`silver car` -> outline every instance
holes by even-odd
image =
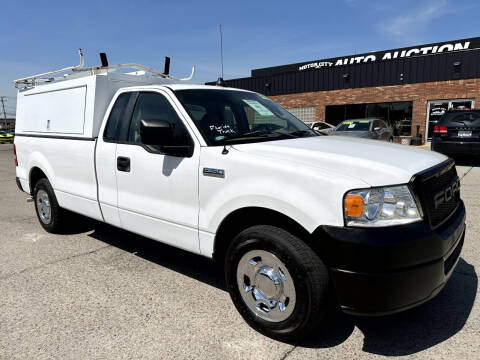
[[[332,131],[331,135],[347,136],[371,139],[381,140],[391,142],[393,142],[393,132],[392,128],[387,125],[382,119],[372,118],[365,119],[358,119],[346,120],[341,123]]]

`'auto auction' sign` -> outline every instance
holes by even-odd
[[[321,60],[286,65],[252,70],[252,76],[268,76],[281,73],[302,71],[357,64],[376,62],[380,62],[398,59],[422,56],[427,56],[458,51],[463,51],[473,49],[480,48],[480,37],[458,40],[447,42],[435,43],[410,47],[361,54]]]
[[[340,58],[333,62],[331,61],[326,61],[314,62],[299,66],[298,70],[302,71],[307,69],[346,65],[363,63],[380,60],[387,60],[422,55],[426,55],[452,51],[467,50],[471,43],[467,41],[465,42],[449,43],[441,45],[427,46],[416,48],[412,48],[407,50],[387,51],[380,55],[374,54],[355,56],[344,58]]]

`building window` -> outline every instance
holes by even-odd
[[[388,121],[390,125],[394,131],[394,135],[399,136],[411,136],[412,110],[412,102],[396,102],[394,103],[390,103],[389,112],[389,116]]]
[[[314,122],[316,121],[316,107],[300,107],[296,108],[287,108],[286,110],[288,111],[293,115],[305,123],[310,125]]]
[[[393,129],[394,136],[411,136],[412,111],[413,103],[409,101],[407,102],[389,102],[377,103],[355,104],[333,105],[326,106],[325,113],[326,114],[325,121],[333,125],[337,125],[343,121],[348,119],[379,118],[385,120]]]
[[[372,104],[367,104],[366,115],[368,117],[375,117],[383,119],[388,119],[389,108],[389,104],[387,103],[370,103]]]
[[[358,119],[365,118],[366,116],[366,112],[367,104],[350,104],[346,105],[346,119]]]
[[[427,106],[427,119],[426,123],[427,131],[426,138],[431,139],[433,132],[433,128],[438,122],[442,116],[447,110],[454,109],[474,109],[474,99],[460,99],[450,100],[442,100],[428,101]]]
[[[326,111],[325,122],[330,123],[330,124],[335,126],[342,122],[342,121],[346,119],[346,106],[344,105],[333,105],[329,106],[326,106]]]

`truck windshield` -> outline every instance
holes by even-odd
[[[363,121],[361,120],[357,121],[346,121],[341,123],[335,130],[338,131],[369,131],[370,129],[370,121],[366,120]]]
[[[207,142],[211,146],[285,139],[308,136],[316,136],[316,133],[305,124],[280,106],[266,97],[256,93],[242,91],[214,89],[190,89],[186,90],[176,90],[175,94],[182,104]]]

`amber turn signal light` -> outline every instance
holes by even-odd
[[[346,216],[351,217],[358,217],[362,215],[363,214],[363,210],[364,202],[362,196],[359,195],[347,194],[345,198],[345,210]]]

